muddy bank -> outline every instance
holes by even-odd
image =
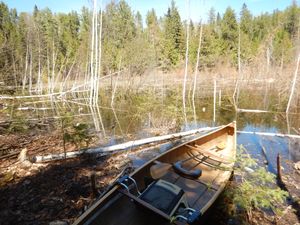
[[[61,153],[64,151],[61,133],[57,132],[34,135],[11,135],[0,136],[0,143],[3,143],[2,147],[8,150],[0,160],[1,165],[0,174],[0,224],[6,225],[13,224],[48,224],[52,221],[59,220],[67,222],[71,225],[95,200],[91,182],[91,175],[95,173],[96,181],[96,186],[99,196],[106,191],[110,184],[114,182],[125,170],[127,173],[133,170],[131,161],[127,152],[123,152],[108,156],[85,155],[80,158],[42,163],[32,163],[27,159],[38,154]],[[71,144],[66,144],[66,151],[73,151],[77,148]],[[24,152],[25,148],[27,151],[27,158],[21,160],[20,151]],[[99,145],[100,140],[96,138],[91,142],[91,146]],[[133,154],[141,148],[130,150]],[[151,144],[142,147],[151,148]],[[12,151],[18,154],[9,155]]]
[[[95,158],[94,156],[70,160],[66,160],[49,163],[39,164],[32,164],[28,161],[21,163],[17,158],[18,154],[7,157],[3,157],[0,161],[1,165],[0,176],[0,224],[6,225],[11,224],[49,224],[49,222],[56,220],[62,220],[71,223],[93,202],[90,177],[92,173],[96,173],[96,183],[99,194],[104,191],[108,184],[115,180],[120,173],[127,165],[128,161],[121,155],[112,157],[108,157]],[[9,135],[0,137],[1,146],[9,151],[19,153],[22,149],[27,148],[29,156],[40,154],[44,151],[53,153],[62,152],[62,139],[60,133],[54,133],[35,136]],[[74,150],[74,146],[68,145],[68,151]]]
[[[0,191],[0,224],[47,224],[54,220],[62,220],[71,223],[93,202],[90,178],[91,173],[96,172],[97,187],[100,193],[105,190],[106,186],[113,181],[122,170],[126,164],[122,158],[113,159],[109,158],[104,159],[100,162],[93,159],[88,158],[84,159],[79,159],[39,166],[35,165],[28,168],[16,168],[15,172],[7,173],[1,176],[6,176],[6,182],[1,184]]]

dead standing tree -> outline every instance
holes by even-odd
[[[90,87],[89,104],[96,130],[96,131],[100,131],[100,125],[102,129],[102,131],[104,136],[106,136],[105,130],[103,122],[98,103],[99,87],[101,69],[102,39],[102,8],[100,11],[100,25],[98,19],[98,11],[97,0],[94,0],[93,3],[92,27],[91,40],[90,63]]]
[[[182,93],[183,103],[183,109],[185,124],[187,125],[186,105],[186,84],[187,80],[188,66],[188,62],[189,44],[189,25],[190,21],[189,10],[189,0],[187,0],[187,10],[188,18],[186,26],[186,45],[185,62],[185,70],[183,82],[183,89]]]
[[[294,76],[292,84],[291,91],[287,107],[286,112],[287,113],[289,113],[291,101],[292,101],[295,89],[297,79],[298,73],[299,64],[300,60],[300,53],[299,53],[297,61],[296,69],[294,75]]]
[[[200,21],[200,26],[199,43],[197,53],[197,59],[195,69],[194,78],[193,91],[192,96],[192,100],[194,116],[194,120],[196,123],[197,118],[196,117],[195,100],[195,96],[197,81],[198,72],[200,57],[201,48],[202,40],[202,36],[203,28],[202,21]]]

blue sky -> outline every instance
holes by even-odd
[[[292,0],[190,0],[190,18],[194,21],[198,21],[202,18],[207,19],[208,10],[212,7],[222,14],[228,6],[231,6],[238,15],[244,1],[250,10],[254,15],[258,15],[264,12],[271,12],[275,9],[282,10],[291,4]],[[72,10],[80,11],[81,7],[84,6],[91,7],[92,4],[92,0],[5,0],[1,0],[11,8],[16,8],[18,12],[22,11],[31,12],[35,4],[40,8],[48,7],[55,12],[68,12]],[[167,11],[167,9],[170,4],[171,0],[126,0],[134,11],[140,11],[144,19],[148,10],[154,8],[158,16],[163,16]],[[183,19],[187,19],[187,0],[175,0],[177,6]],[[103,4],[104,5],[111,0],[102,0]],[[102,1],[98,0],[98,5]]]

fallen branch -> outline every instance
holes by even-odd
[[[205,127],[207,128],[202,128],[178,133],[148,138],[139,140],[131,141],[124,143],[106,147],[99,148],[87,149],[76,151],[64,153],[56,154],[51,154],[44,156],[35,156],[30,160],[33,162],[37,162],[35,163],[50,161],[65,159],[78,157],[79,156],[83,154],[92,154],[109,153],[113,153],[119,151],[131,149],[131,148],[155,142],[164,141],[176,138],[180,138],[186,136],[192,135],[203,132],[207,131],[211,131],[220,127]]]
[[[40,108],[32,107],[18,107],[17,110],[21,111],[25,111],[34,110],[34,111],[38,110],[43,111],[50,110],[53,108],[45,107]]]
[[[291,102],[293,98],[295,88],[297,80],[299,66],[300,60],[300,53],[298,56],[296,69],[295,72],[292,84],[290,95],[286,110],[286,113],[290,112],[289,111]]]
[[[255,139],[255,140],[260,148],[262,152],[262,154],[264,157],[266,161],[265,165],[266,163],[266,165],[270,165],[270,162],[267,155],[267,152],[263,144],[262,145],[262,140],[258,140],[256,136]]]
[[[237,108],[237,112],[247,112],[251,113],[249,112],[254,113],[273,113],[273,112],[265,110],[261,110],[249,109],[245,109]]]

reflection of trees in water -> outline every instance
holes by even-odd
[[[123,136],[129,134],[138,137],[142,137],[146,135],[152,135],[148,131],[152,129],[157,131],[158,135],[160,130],[169,133],[182,130],[184,122],[182,115],[181,87],[174,85],[173,87],[163,86],[164,92],[159,88],[152,89],[152,87],[134,91],[128,91],[128,87],[118,86],[114,85],[110,90],[109,87],[101,89],[99,96],[99,104],[94,107],[89,106],[87,96],[83,93],[78,93],[76,97],[70,94],[66,94],[63,99],[59,99],[55,98],[51,101],[43,99],[14,100],[12,105],[6,109],[6,113],[11,116],[11,120],[19,120],[20,117],[27,118],[25,122],[31,120],[50,121],[54,124],[58,121],[62,111],[67,111],[71,112],[75,122],[83,122],[89,124],[92,129],[97,133],[101,132],[103,137],[118,136]],[[233,120],[237,120],[238,129],[243,129],[247,126],[257,127],[263,130],[270,130],[274,132],[287,133],[285,132],[295,133],[297,127],[300,127],[300,118],[295,114],[290,114],[289,119],[289,124],[287,124],[285,114],[275,113],[236,113],[229,97],[228,91],[224,90],[222,94],[221,104],[216,104],[216,125],[226,124]],[[211,86],[209,89],[197,87],[197,92],[194,99],[188,99],[186,107],[188,125],[185,129],[190,129],[205,126],[213,126],[213,91]],[[250,92],[246,94],[241,90],[239,101],[240,107],[251,109],[263,109],[262,92]],[[286,107],[286,101],[278,100],[275,94],[270,93],[271,97],[265,110],[280,111]],[[20,105],[30,107],[35,109],[40,108],[46,109],[41,113],[37,113],[37,110],[16,110]],[[221,85],[217,87],[217,91],[223,90]],[[14,113],[9,114],[13,109]]]

